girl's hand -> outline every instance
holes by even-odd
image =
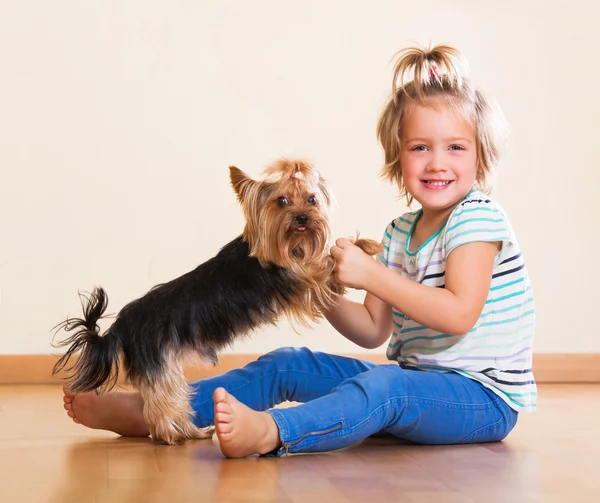
[[[357,247],[349,240],[345,238],[338,238],[336,244],[330,250],[331,255],[337,260],[335,271],[336,278],[339,283],[347,287],[358,289],[365,289],[368,280],[377,266],[377,262],[370,256]]]

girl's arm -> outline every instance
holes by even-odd
[[[344,336],[359,346],[370,349],[377,348],[389,338],[392,331],[392,325],[391,306],[367,292],[363,305],[343,297],[338,305],[325,315],[333,327]]]
[[[489,293],[495,256],[500,246],[500,242],[473,242],[458,247],[451,252],[446,263],[445,288],[438,288],[420,284],[403,277],[375,261],[346,239],[339,239],[330,252],[338,260],[337,269],[337,278],[343,284],[350,287],[364,289],[384,302],[394,307],[420,324],[434,330],[453,335],[461,335],[467,333],[476,323],[482,311]]]

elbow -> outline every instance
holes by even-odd
[[[471,329],[466,326],[460,326],[456,325],[458,326],[453,326],[448,330],[443,331],[449,335],[456,336],[463,336],[467,334]]]
[[[391,329],[390,332],[385,332],[379,333],[362,340],[360,345],[366,349],[376,349],[380,347],[387,342],[391,335]]]
[[[370,341],[362,346],[366,349],[376,349],[380,347],[385,341],[381,342],[382,341]]]
[[[464,315],[458,316],[452,320],[451,324],[447,326],[445,332],[450,335],[461,336],[465,335],[473,329],[479,317],[474,317],[470,315]]]
[[[388,342],[392,334],[392,330],[391,327],[389,331],[384,331],[379,333],[376,338],[372,339],[368,348],[366,349],[376,349],[380,347],[384,344]]]

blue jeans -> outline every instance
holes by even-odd
[[[255,410],[268,412],[277,424],[282,444],[275,454],[330,451],[352,445],[374,434],[386,434],[420,444],[446,444],[492,442],[504,439],[516,424],[518,414],[498,396],[477,382],[453,372],[434,372],[403,369],[398,364],[378,365],[360,360],[312,351],[306,348],[281,348],[267,354],[243,368],[193,383],[194,394],[190,403],[196,413],[195,423],[198,427],[213,425],[213,408],[212,393],[218,387],[223,387],[241,402]],[[304,403],[295,407],[274,409],[272,407],[287,400]]]

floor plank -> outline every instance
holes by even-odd
[[[70,421],[62,407],[62,394],[59,386],[0,386],[0,502],[61,503],[179,502],[368,502],[515,502],[600,502],[600,481],[595,464],[600,455],[600,437],[597,426],[600,415],[600,385],[541,385],[538,413],[523,415],[510,437],[501,443],[457,446],[418,446],[387,439],[370,439],[349,449],[320,455],[300,455],[281,459],[253,458],[242,460],[224,460],[215,441],[195,441],[183,446],[157,446],[148,439],[122,438],[108,432],[89,430]]]

